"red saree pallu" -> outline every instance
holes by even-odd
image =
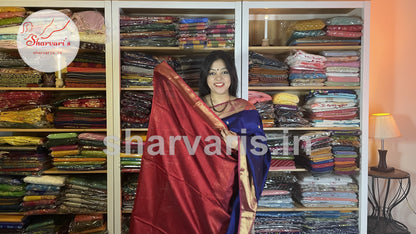
[[[219,129],[227,127],[223,121],[209,109],[209,108],[167,63],[163,62],[154,69],[154,92],[151,116],[148,129],[148,134],[144,149],[135,202],[130,224],[130,233],[226,233],[230,222],[230,215],[232,208],[233,190],[238,182],[237,170],[245,170],[238,166],[238,160],[227,153],[225,144],[219,133]],[[208,155],[207,149],[212,152],[219,149],[214,155]],[[180,140],[174,141],[168,137],[175,137]],[[152,136],[157,136],[158,140],[152,140]],[[208,139],[216,136],[219,140]],[[217,147],[209,147],[218,142]],[[170,145],[174,145],[173,151]]]

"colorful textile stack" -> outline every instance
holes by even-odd
[[[358,224],[358,216],[357,212],[353,211],[305,211],[303,216],[304,220],[302,231],[302,233],[309,234],[335,233],[350,234],[354,234],[359,233]]]
[[[106,148],[103,141],[106,136],[105,134],[95,133],[82,133],[78,135],[77,133],[54,133],[47,136],[48,140],[47,145],[50,146],[51,153],[50,153],[53,158],[53,165],[60,170],[100,170],[106,168],[106,154],[103,150]]]
[[[152,95],[147,93],[134,91],[126,91],[122,92],[121,103],[121,126],[123,129],[130,128],[146,128],[148,125],[151,108],[152,102]]]
[[[20,177],[15,177],[3,175],[1,175],[0,178],[0,212],[20,212],[22,199],[25,193],[25,186],[22,181]]]
[[[94,53],[78,53],[73,62],[68,65],[64,74],[64,79],[65,87],[82,87],[106,88],[106,78],[105,57],[105,53],[98,51]]]
[[[142,135],[134,135],[123,141],[122,144],[120,156],[121,171],[124,172],[139,172],[141,165],[142,156],[143,150],[143,145],[146,140],[146,135],[140,134]]]
[[[122,209],[124,212],[133,210],[135,195],[136,197],[137,183],[139,174],[137,173],[133,173],[135,174],[128,174],[124,176],[128,177],[124,180],[123,179],[122,190]]]
[[[103,214],[90,214],[86,215],[82,214],[77,214],[74,218],[69,225],[69,229],[68,233],[70,234],[81,233],[107,233],[106,223]]]
[[[234,43],[235,25],[234,26],[235,20],[233,19],[221,19],[217,20],[210,20],[209,25],[206,30],[207,40],[207,47],[210,48],[221,48],[234,47]]]
[[[154,47],[173,47],[178,46],[177,39],[177,28],[176,24],[177,20],[175,17],[169,16],[148,16],[120,15],[120,46],[137,47],[145,47],[149,46]]]
[[[332,172],[334,167],[334,162],[331,150],[331,143],[332,139],[330,136],[330,132],[324,131],[315,131],[313,132],[309,132],[304,134],[299,137],[301,149],[301,153],[295,156],[295,162],[300,165],[302,165],[307,169],[313,173],[314,175],[327,174]]]
[[[256,91],[248,91],[248,101],[255,106],[260,115],[262,119],[262,123],[264,128],[267,127],[273,127],[274,123],[275,115],[272,101],[272,97],[268,94],[262,92]]]
[[[309,111],[309,119],[314,127],[359,127],[361,121],[358,119],[358,104],[357,95],[354,90],[311,90],[305,98],[305,104],[303,107]]]
[[[207,41],[207,30],[209,19],[204,17],[202,18],[181,18],[179,21],[179,47],[182,49],[202,49],[206,47]]]
[[[91,176],[83,175],[72,176],[67,179],[65,190],[63,192],[62,203],[59,207],[59,211],[63,213],[78,214],[92,214],[96,212],[106,212],[107,208],[107,183],[106,174],[97,174],[92,177]]]
[[[353,174],[357,173],[356,169],[359,161],[359,155],[360,141],[359,137],[361,134],[361,130],[331,130],[331,138],[333,139],[332,143],[332,152],[334,157],[335,163],[334,173],[338,174]]]
[[[59,176],[43,175],[41,176],[28,176],[24,177],[23,182],[27,183],[25,197],[24,195],[22,206],[24,211],[26,215],[34,215],[53,214],[58,213],[58,207],[60,203],[60,195],[65,184],[66,176]]]
[[[275,212],[256,212],[256,218],[254,224],[254,230],[255,234],[279,233],[302,234],[303,212],[279,212],[273,211]]]
[[[192,55],[173,57],[170,65],[172,66],[177,74],[182,77],[187,84],[191,87],[199,87],[200,71],[201,65],[204,60],[206,56],[206,54],[192,54]]]
[[[67,217],[60,215],[54,215],[50,214],[52,215],[41,215],[31,216],[29,220],[27,225],[24,230],[25,232],[23,233],[40,233],[38,234],[47,233],[67,233],[68,228],[69,226],[69,222]]]
[[[294,153],[295,155],[293,136],[289,134],[285,133],[281,134],[273,133],[266,133],[267,143],[269,150],[270,150],[272,159],[271,158],[270,170],[284,170],[295,169],[295,163],[294,158],[295,160]]]
[[[106,102],[105,95],[99,94],[94,94],[92,95],[86,95],[80,96],[68,97],[58,103],[59,106],[55,114],[54,124],[56,128],[106,128]]]
[[[17,35],[20,25],[24,20],[26,16],[26,9],[22,7],[0,7],[0,48],[9,49],[17,49]]]
[[[161,62],[157,58],[151,55],[146,54],[139,52],[127,52],[123,51],[121,57],[121,87],[125,88],[129,87],[133,87],[152,86],[153,76],[153,69]]]
[[[308,45],[311,43],[315,43],[314,38],[318,38],[327,34],[325,32],[324,30],[325,24],[321,19],[312,19],[310,20],[302,20],[296,21],[291,25],[288,28],[287,34],[290,35],[289,39],[288,39],[286,44],[289,46],[304,45]]]
[[[361,18],[356,16],[335,16],[337,17],[333,17],[326,20],[326,34],[335,38],[343,38],[347,39],[348,38],[353,39],[360,40],[362,35],[363,22]]]
[[[89,10],[85,11],[74,12],[71,16],[71,18],[78,29],[80,39],[80,43],[79,48],[82,49],[86,49],[93,50],[97,52],[103,52],[105,49],[106,38],[105,31],[105,20],[103,15],[98,11],[93,11]],[[71,10],[67,10],[66,14],[71,14]]]
[[[288,77],[288,66],[284,63],[276,59],[264,56],[265,55],[260,54],[250,51],[249,54],[249,86],[289,86]]]
[[[289,172],[274,172],[268,175],[265,184],[264,189],[259,200],[258,207],[282,208],[294,208],[294,202],[291,194],[297,181],[297,179],[294,175]]]
[[[341,175],[329,174],[317,176],[312,175],[310,172],[297,173],[299,186],[299,190],[294,192],[294,198],[306,207],[335,207],[339,208],[344,207],[350,208],[357,207],[358,203],[357,194],[358,190],[358,186],[355,180],[351,177],[347,175]]]
[[[285,59],[286,63],[290,66],[289,79],[291,86],[324,86],[324,82],[326,81],[325,68],[325,63],[326,59],[324,56],[313,54],[307,53],[301,50],[295,50]]]
[[[298,106],[299,101],[299,97],[295,94],[290,93],[286,92],[281,92],[273,95],[273,100],[275,115],[275,125],[279,127],[305,127],[310,125],[308,121],[304,117],[304,109]]]
[[[23,136],[0,136],[0,174],[21,175],[26,175],[39,174],[50,167],[51,161],[46,149],[43,145],[45,139],[41,137]]]
[[[327,58],[325,63],[326,67],[326,72],[327,80],[325,83],[326,86],[360,86],[360,70],[359,51],[322,51],[321,54]]]
[[[0,214],[0,233],[23,233],[24,229],[24,228],[27,224],[27,216],[21,215],[20,215]]]

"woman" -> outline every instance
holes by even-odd
[[[229,56],[222,52],[212,52],[202,66],[202,79],[207,86],[201,88],[202,100],[166,62],[161,63],[154,70],[152,107],[147,136],[144,148],[135,202],[130,221],[130,233],[166,233],[170,234],[197,233],[247,233],[251,230],[255,215],[256,208],[270,163],[270,155],[266,145],[259,115],[253,106],[243,99],[236,98],[237,78],[234,66]],[[233,150],[229,150],[223,138]]]
[[[255,206],[253,206],[253,198],[257,202],[261,194],[270,163],[270,153],[267,147],[264,133],[260,116],[254,106],[247,101],[236,97],[238,82],[237,72],[233,61],[230,55],[222,51],[214,51],[209,54],[204,61],[201,67],[200,83],[199,88],[199,95],[211,109],[216,114],[224,121],[228,128],[221,129],[221,134],[227,145],[233,149],[233,154],[239,154],[239,159],[240,167],[247,165],[249,170],[248,174],[238,180],[250,183],[254,188],[254,194],[241,196],[240,197],[239,184],[237,180],[235,184],[232,205],[231,221],[227,233],[236,233],[239,229],[239,218],[241,214],[247,212],[245,216],[249,216],[248,223],[255,211]],[[257,143],[260,148],[255,147],[254,139],[258,139]],[[245,206],[249,211],[244,211]]]

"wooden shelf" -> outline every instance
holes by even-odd
[[[179,55],[186,54],[205,53],[209,53],[212,51],[217,50],[230,51],[234,51],[234,47],[226,48],[214,48],[194,49],[184,49],[177,47],[133,47],[121,46],[120,49],[122,51],[133,51],[154,52],[159,52],[163,54],[181,54]]]
[[[360,86],[301,86],[303,87],[295,86],[249,86],[248,88],[249,90],[262,91],[278,91],[297,90],[317,90],[336,89],[355,90],[359,90],[360,88]]]
[[[1,129],[3,128],[0,128],[0,132],[105,132],[108,130],[104,129],[90,129],[92,128],[84,129],[63,129],[49,128],[45,128],[33,129],[35,128],[27,129],[8,128]]]
[[[357,127],[271,127],[269,128],[264,128],[264,131],[277,131],[290,130],[305,131],[309,131],[334,130],[358,130],[361,128]]]
[[[45,87],[0,87],[0,91],[4,91],[2,90],[9,91],[106,91],[106,88],[63,88]]]
[[[76,171],[60,170],[56,168],[50,168],[50,169],[43,171],[42,174],[99,174],[97,173],[103,174],[107,173],[107,170],[100,170],[82,171]]]
[[[264,54],[271,53],[276,54],[289,52],[293,50],[314,51],[335,50],[360,50],[362,46],[250,46],[248,50],[253,51],[260,53],[266,53]]]

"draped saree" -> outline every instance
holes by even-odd
[[[151,115],[148,130],[148,140],[145,144],[134,207],[132,214],[129,233],[247,233],[251,230],[259,197],[263,188],[265,179],[270,163],[270,155],[267,148],[262,155],[256,155],[255,150],[261,151],[260,147],[255,148],[252,143],[247,145],[255,134],[264,135],[258,113],[252,106],[245,106],[231,115],[221,119],[213,112],[173,70],[167,63],[163,61],[154,71],[154,91]],[[244,128],[239,146],[238,157],[231,155],[220,135],[218,130],[229,127],[233,131],[240,134]],[[243,99],[237,99],[237,104],[246,103]],[[261,139],[256,143],[266,143]]]

